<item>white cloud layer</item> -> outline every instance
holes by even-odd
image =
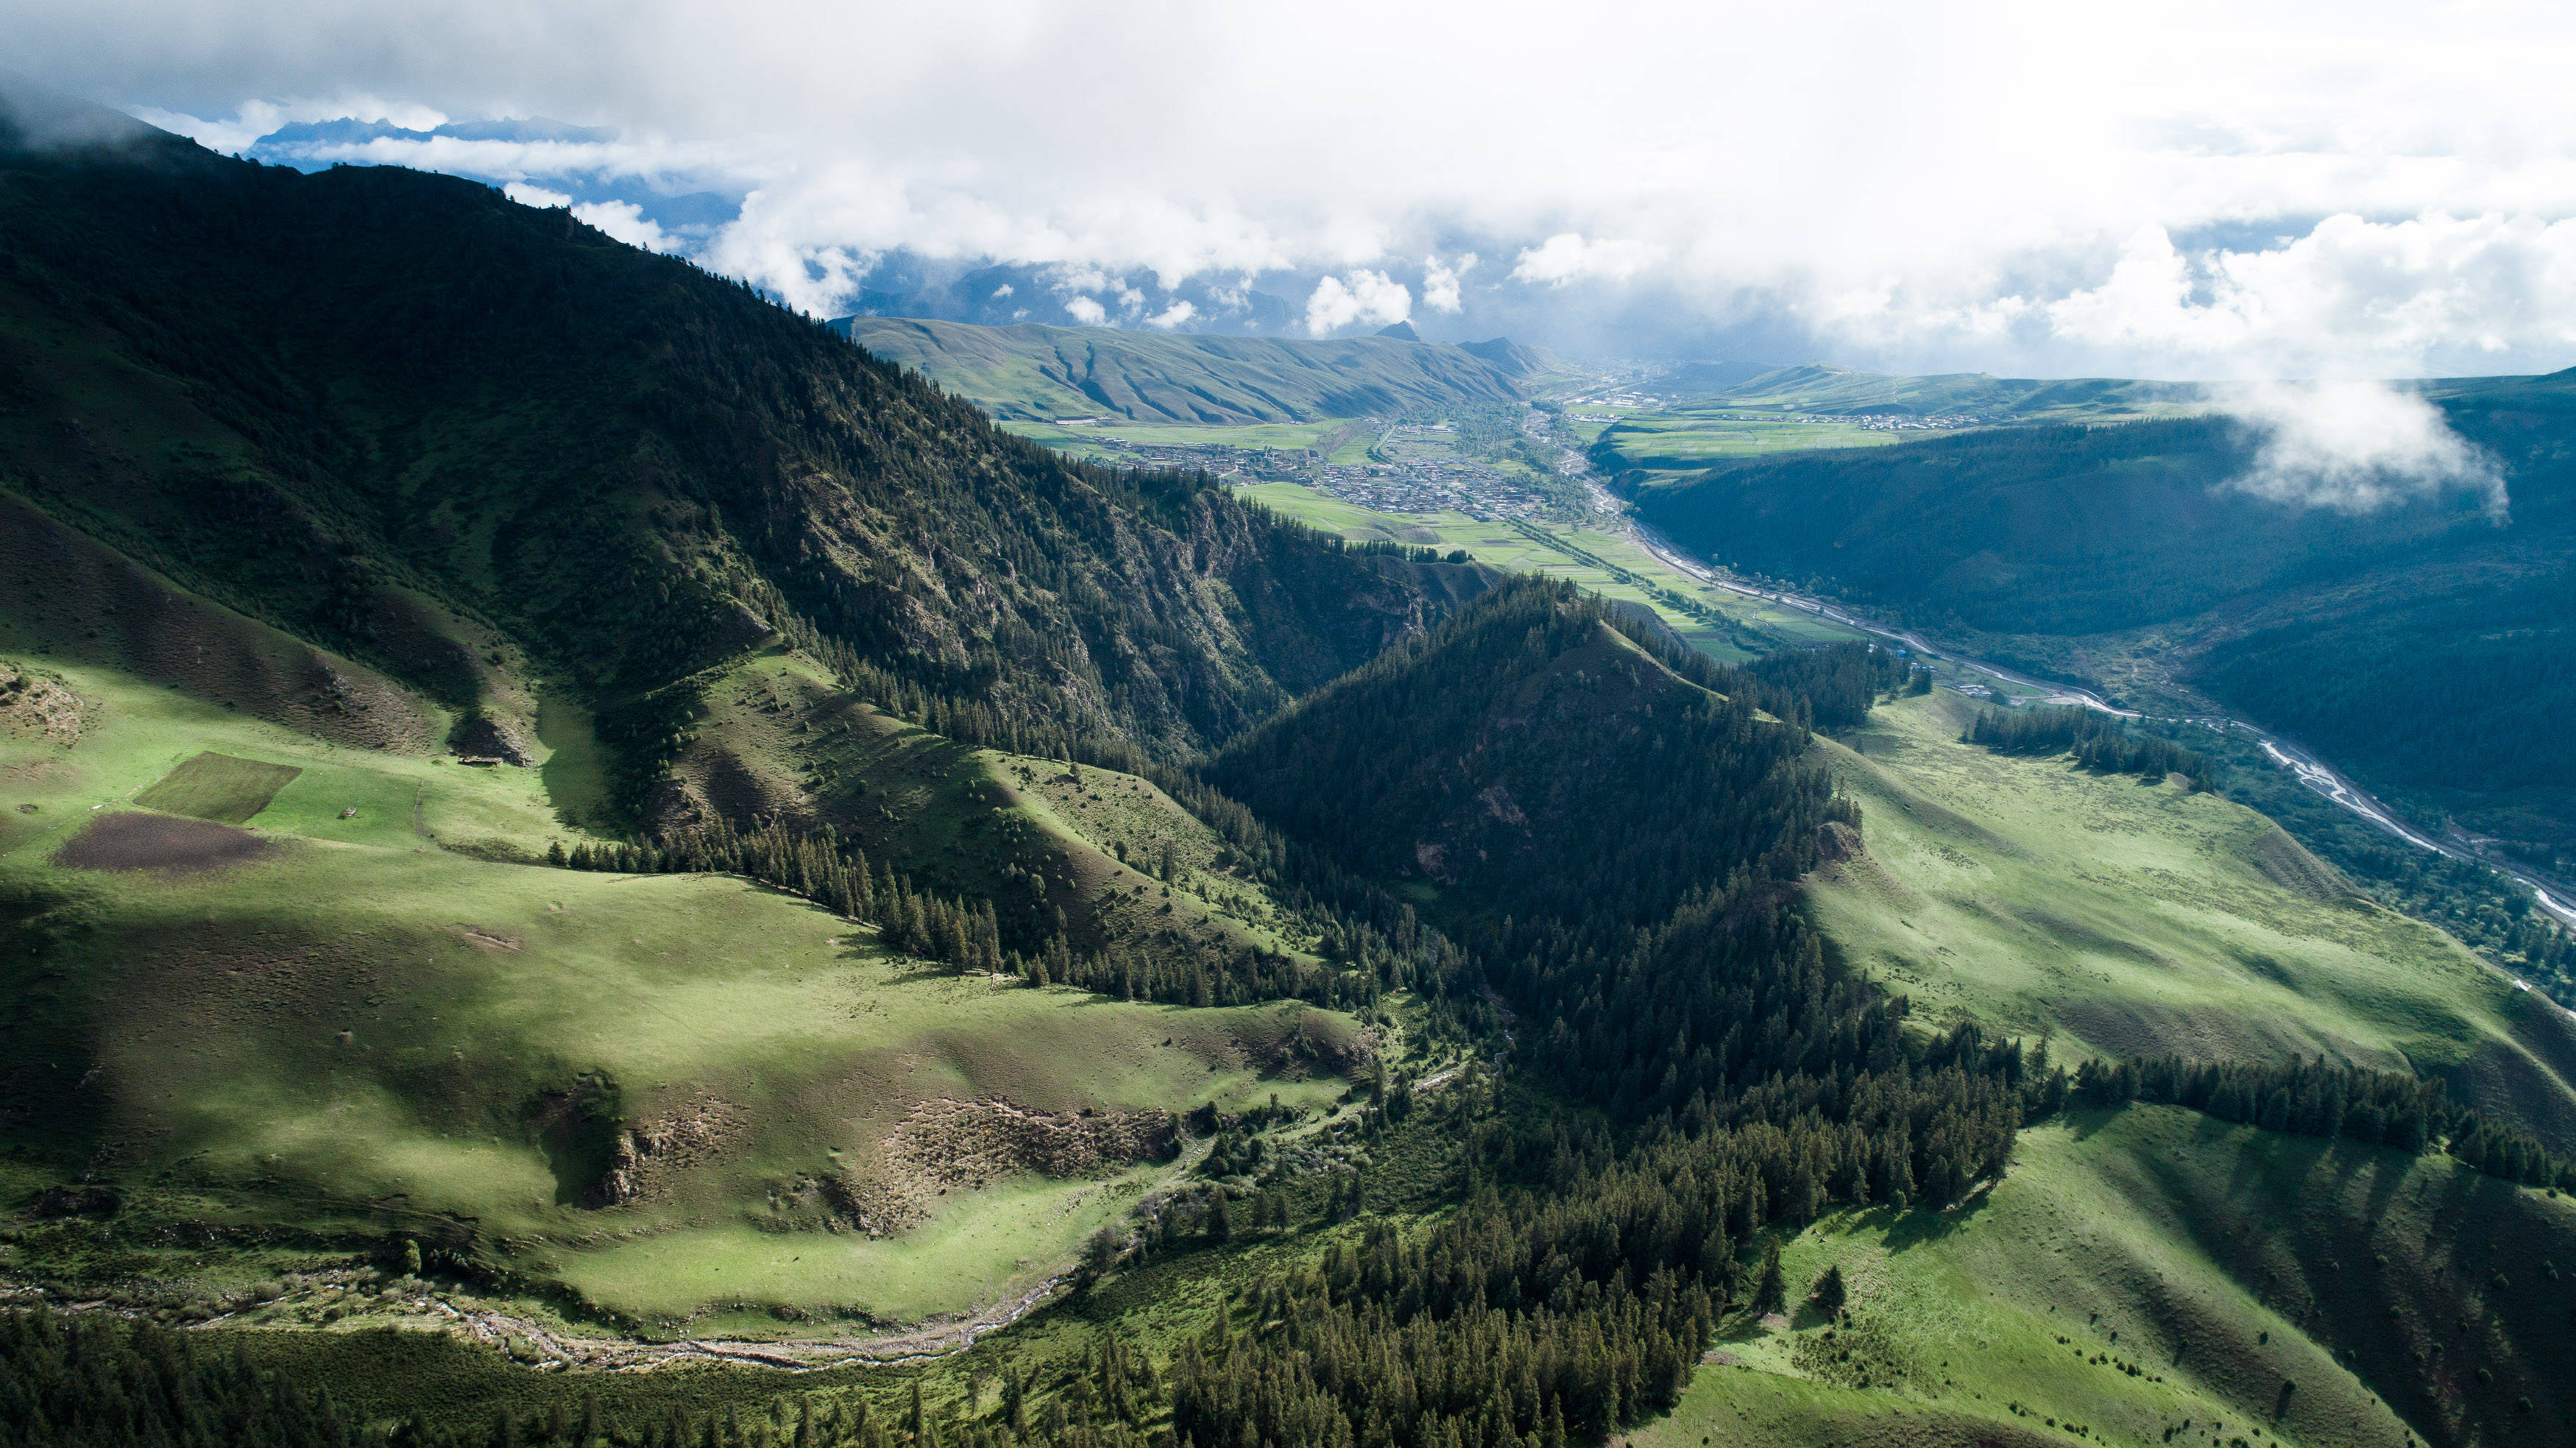
[[[1435,254],[1424,259],[1423,303],[1432,310],[1452,314],[1462,311],[1461,289],[1465,275],[1478,265],[1479,257],[1472,250],[1446,261]]]
[[[640,206],[633,202],[608,201],[573,205],[571,209],[575,218],[622,242],[650,251],[668,251],[673,249],[670,241],[656,222],[643,217]]]
[[[454,0],[432,7],[294,0],[0,0],[15,68],[233,149],[294,119],[543,116],[618,129],[617,142],[368,141],[341,157],[433,165],[506,180],[613,177],[750,198],[701,256],[818,311],[845,302],[865,266],[891,250],[1182,279],[1325,275],[1307,321],[1360,306],[1353,276],[1382,276],[1432,311],[1545,305],[1736,326],[1758,321],[1875,365],[2247,376],[2527,368],[2576,362],[2576,111],[2562,99],[2576,60],[2576,9],[2535,4],[2217,3],[2073,7],[2019,0],[1967,9],[1882,4],[1623,3],[1579,26],[1532,3],[1278,6],[970,0],[939,6],[754,0],[716,9],[678,1]],[[1508,278],[1463,289],[1467,249],[1510,261]],[[1096,296],[1103,317],[1148,317]]]
[[[2500,461],[2453,432],[2439,411],[2422,399],[2368,380],[2252,386],[2232,408],[2261,439],[2251,468],[2229,486],[2278,502],[2362,515],[2405,501],[2457,493],[2476,494],[2490,518],[2500,523],[2507,518],[2508,500]]]
[[[1342,276],[1325,276],[1317,285],[1306,304],[1305,321],[1308,333],[1319,338],[1360,323],[1375,328],[1409,320],[1413,300],[1407,287],[1380,271],[1356,270]]]
[[[1516,280],[1560,287],[1581,280],[1624,281],[1654,265],[1661,257],[1661,247],[1625,239],[1589,240],[1580,233],[1568,232],[1549,237],[1542,245],[1520,252],[1512,277]]]

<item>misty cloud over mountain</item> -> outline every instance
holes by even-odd
[[[2369,376],[2552,369],[2576,358],[2576,175],[2555,161],[2576,139],[2558,94],[2576,39],[2564,17],[2504,7],[2446,17],[2299,5],[2259,14],[2179,3],[2144,19],[2006,5],[1965,16],[1850,6],[1729,11],[1646,4],[1579,26],[1559,13],[1329,5],[1286,12],[1094,6],[815,9],[769,0],[715,14],[664,4],[602,12],[474,1],[393,16],[219,0],[172,17],[145,0],[33,7],[17,27],[21,65],[219,148],[309,165],[398,162],[529,187],[622,237],[689,254],[821,315],[899,306],[967,319],[1348,335],[1409,319],[1435,339],[1509,333],[1585,355],[1837,361],[1892,370],[2155,376]]]

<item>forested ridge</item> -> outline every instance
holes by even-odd
[[[169,136],[110,151],[28,151],[0,139],[0,392],[14,401],[0,435],[0,486],[222,601],[375,664],[460,710],[479,707],[478,669],[421,609],[420,594],[494,623],[600,710],[600,732],[619,751],[626,807],[639,821],[696,711],[696,673],[772,632],[829,651],[1000,729],[1121,738],[1159,755],[1209,747],[1443,611],[1408,563],[1368,556],[1234,499],[1202,475],[1129,473],[1072,463],[996,429],[977,410],[739,287],[465,181],[389,168],[339,168],[311,175],[219,158]],[[89,371],[69,373],[44,359],[53,341],[75,342]],[[71,376],[103,377],[110,395],[67,390]]]
[[[750,1414],[707,1406],[634,1413],[547,1378],[544,1412],[409,1400],[361,1423],[311,1374],[266,1369],[149,1325],[0,1312],[0,1448],[81,1443],[621,1448],[1141,1448],[1548,1448],[1599,1440],[1672,1408],[1721,1322],[1784,1307],[1778,1245],[1840,1206],[1954,1207],[2007,1170],[2023,1127],[2081,1101],[2167,1100],[2268,1129],[2450,1151],[2498,1180],[2571,1186],[2569,1165],[2407,1077],[2240,1063],[2088,1063],[2071,1082],[2046,1049],[1915,1008],[1832,948],[1798,905],[1803,876],[1858,849],[1866,823],[1809,746],[1921,677],[1884,648],[1843,644],[1726,668],[1562,582],[1488,580],[1462,562],[1352,548],[1234,500],[1205,477],[1085,469],[997,433],[968,407],[739,288],[465,183],[385,169],[294,175],[156,142],[114,157],[0,150],[1,483],[96,536],[262,618],[372,661],[466,713],[491,705],[483,665],[434,626],[439,608],[489,621],[600,712],[633,834],[550,854],[566,870],[741,873],[876,925],[886,945],[942,964],[1194,1007],[1290,999],[1368,1012],[1402,992],[1417,1036],[1459,1054],[1445,1084],[1362,1079],[1331,1133],[1427,1162],[1398,1201],[1366,1166],[1231,1191],[1264,1126],[1305,1107],[1196,1112],[1216,1135],[1196,1179],[1127,1206],[1086,1248],[1065,1316],[1097,1326],[1074,1367],[930,1401],[920,1373]],[[934,892],[830,828],[656,814],[662,766],[686,743],[714,667],[772,639],[801,651],[845,689],[953,739],[1140,772],[1209,826],[1320,943],[1313,956],[1255,949],[1179,964],[1013,933],[990,901]],[[2084,715],[1981,718],[1970,736],[2006,752],[2068,752],[2095,769],[2206,774],[2196,755]],[[2138,439],[2187,460],[2231,446],[2201,423],[2121,440],[2074,430],[1942,452],[1978,483],[2046,467],[2118,472]],[[1232,1252],[1260,1232],[1282,1270],[1122,1320],[1115,1287],[1189,1252]],[[112,383],[90,410],[47,364],[57,340]],[[1176,1346],[1161,1358],[1120,1336],[1146,1318]]]
[[[1640,515],[1684,545],[1732,566],[1869,605],[1996,660],[2120,692],[2119,678],[2087,678],[2096,656],[2114,661],[2136,647],[2205,696],[2315,748],[2436,829],[2444,813],[2554,869],[2576,860],[2576,814],[2552,745],[2576,703],[2576,466],[2576,372],[2545,377],[2454,380],[2428,388],[2448,425],[2500,467],[2508,504],[2500,516],[2472,480],[2361,513],[2283,502],[2236,486],[2255,465],[2261,439],[2224,416],[2100,426],[2029,426],[1978,431],[1887,447],[1743,460],[1640,494]]]
[[[1284,1332],[1240,1337],[1223,1321],[1174,1367],[1174,1423],[1199,1441],[1511,1445],[1591,1437],[1664,1408],[1687,1380],[1696,1344],[1749,1283],[1748,1256],[1766,1230],[1805,1225],[1830,1203],[1949,1202],[2004,1168],[2023,1121],[2057,1108],[2064,1073],[1969,1028],[1933,1036],[1903,1029],[1908,1003],[1828,961],[1819,938],[1794,908],[1795,881],[1860,822],[1806,755],[1806,727],[1756,708],[1759,697],[1800,718],[1819,712],[1810,698],[1660,644],[1568,585],[1533,580],[1508,583],[1423,639],[1401,645],[1243,739],[1215,762],[1210,775],[1300,844],[1365,875],[1430,877],[1444,886],[1430,915],[1465,945],[1450,991],[1493,991],[1510,1006],[1514,1063],[1548,1088],[1549,1114],[1496,1117],[1468,1136],[1483,1193],[1416,1247],[1387,1240],[1383,1264],[1344,1289],[1323,1278],[1289,1288],[1270,1309]],[[1831,697],[1903,685],[1903,667],[1861,649],[1780,668]]]
[[[2452,1102],[2440,1080],[2299,1060],[2283,1065],[2197,1061],[2165,1057],[2083,1062],[2072,1080],[2074,1097],[2088,1105],[2117,1106],[2136,1101],[2169,1103],[2271,1131],[2383,1144],[2414,1154],[2438,1143],[2446,1154],[2485,1174],[2511,1182],[2563,1191],[2576,1191],[2576,1163],[2559,1158],[2529,1134]]]
[[[1756,678],[1665,643],[1568,585],[1521,579],[1477,602],[1447,628],[1400,644],[1238,741],[1214,762],[1209,779],[1293,838],[1328,842],[1343,866],[1385,880],[1425,878],[1468,900],[1523,914],[1633,926],[1662,918],[1687,893],[1784,848],[1794,855],[1827,819],[1850,821],[1850,806],[1833,803],[1822,768],[1803,760],[1804,729],[1761,720],[1756,702],[1766,691]],[[1783,709],[1813,713],[1802,694],[1779,691]]]

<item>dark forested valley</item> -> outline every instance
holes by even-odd
[[[1886,448],[1747,461],[1646,491],[1640,513],[1682,543],[1749,571],[1824,590],[2053,677],[2085,679],[2136,706],[2182,714],[2210,701],[2304,741],[2438,828],[2446,814],[2554,869],[2576,849],[2576,810],[2555,766],[2552,742],[2576,701],[2568,629],[2576,577],[2576,483],[2567,448],[2576,431],[2576,376],[2439,383],[2432,400],[2463,439],[2499,461],[2510,507],[2495,515],[2483,487],[2469,483],[2358,513],[2278,501],[2235,486],[2256,463],[2261,440],[2225,417],[2107,425],[2001,428]]]

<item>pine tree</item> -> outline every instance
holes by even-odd
[[[1785,1285],[1778,1246],[1774,1244],[1767,1251],[1757,1278],[1751,1306],[1754,1313],[1766,1315],[1777,1312],[1785,1305]]]
[[[1838,1264],[1828,1266],[1817,1280],[1809,1298],[1830,1317],[1841,1313],[1846,1301],[1847,1288]]]

